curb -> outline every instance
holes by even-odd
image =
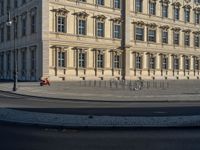
[[[199,127],[200,125],[200,115],[192,116],[182,116],[160,117],[135,117],[131,116],[131,117],[108,116],[96,116],[80,115],[58,114],[41,113],[24,111],[14,110],[13,109],[1,108],[0,111],[0,120],[6,122],[28,125],[46,126],[53,127],[77,128],[136,128],[140,127],[149,128],[174,127]]]

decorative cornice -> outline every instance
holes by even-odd
[[[108,18],[106,16],[102,15],[97,15],[92,17],[100,21],[104,21]]]
[[[182,29],[179,27],[175,27],[171,29],[174,30],[172,31],[178,32]]]
[[[86,18],[90,15],[89,14],[83,11],[81,12],[76,12],[72,14],[77,16],[77,17],[85,19]]]
[[[200,33],[200,31],[193,31],[192,33],[196,35],[199,35]]]
[[[109,20],[112,21],[116,23],[122,23],[123,22],[122,18],[118,17],[119,18],[113,18]]]
[[[59,9],[54,9],[50,11],[57,13],[55,14],[57,15],[61,15],[66,16],[69,12],[67,9],[63,8],[57,8]]]
[[[149,0],[150,3],[156,3],[158,1],[156,0]]]
[[[195,7],[193,10],[197,12],[200,12],[200,7]]]
[[[150,28],[156,28],[158,26],[154,23],[147,23],[146,26],[148,26]]]
[[[172,5],[175,7],[180,7],[181,5],[181,3],[176,1],[177,2],[173,2]]]
[[[168,30],[170,27],[167,25],[161,25],[160,28],[164,30]]]
[[[167,5],[171,2],[168,0],[160,0],[160,3],[167,4]]]
[[[137,25],[140,26],[144,26],[146,24],[142,21],[133,21],[132,23]]]
[[[185,29],[181,31],[185,33],[190,33],[192,31],[189,29]]]
[[[190,9],[193,8],[189,5],[187,4],[182,7],[186,9]]]

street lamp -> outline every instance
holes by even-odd
[[[13,86],[13,91],[17,91],[17,85],[18,77],[17,74],[18,76],[17,69],[17,58],[16,53],[17,55],[15,47],[16,29],[16,26],[17,20],[15,15],[11,21],[10,12],[9,10],[8,14],[8,18],[6,24],[7,26],[11,27],[13,24],[14,34],[14,66],[13,77],[14,81]]]

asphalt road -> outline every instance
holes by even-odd
[[[82,130],[62,129],[50,128],[27,126],[22,126],[9,124],[0,122],[0,149],[3,150],[200,150],[200,129],[198,128],[190,129],[192,128],[168,129],[145,129],[119,130]]]
[[[200,115],[200,102],[140,102],[142,103],[136,102],[96,102],[86,101],[66,100],[62,100],[44,99],[25,96],[21,96],[13,94],[9,94],[4,92],[0,92],[0,108],[10,108],[30,111],[37,112],[60,113],[64,114],[66,113],[71,114],[75,114],[98,115],[103,115],[134,116],[166,116],[189,115]]]

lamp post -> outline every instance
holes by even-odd
[[[13,87],[13,91],[17,91],[17,83],[18,79],[17,66],[17,58],[16,54],[17,54],[15,47],[15,43],[16,33],[16,26],[17,20],[15,15],[11,21],[10,12],[9,10],[8,14],[8,18],[6,24],[7,26],[11,27],[13,24],[14,34],[14,47],[13,45],[14,49],[13,47],[14,51],[14,64],[13,79],[14,80]]]

